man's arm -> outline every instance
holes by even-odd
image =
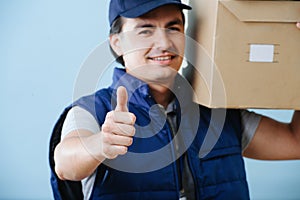
[[[86,177],[92,174],[95,170],[106,158],[100,153],[101,151],[100,143],[101,139],[99,137],[101,133],[94,134],[87,130],[81,129],[83,130],[76,130],[69,133],[67,135],[57,146],[55,149],[54,157],[55,163],[55,169],[56,173],[60,179],[65,180],[81,180]]]
[[[300,111],[295,111],[292,120],[290,124],[281,123],[267,117],[262,117],[261,121],[252,140],[248,146],[243,153],[245,157],[257,159],[270,160],[279,160],[296,159],[300,159]]]
[[[135,133],[134,122],[135,124],[135,116],[131,113],[128,112],[127,105],[127,94],[125,88],[119,88],[117,94],[117,106],[115,110],[110,112],[106,115],[105,121],[99,133],[94,134],[90,131],[82,129],[72,131],[65,136],[65,137],[57,146],[54,153],[55,167],[56,174],[63,180],[81,180],[91,175],[102,162],[106,159],[113,159],[120,155],[127,153],[127,148],[131,145],[133,140],[132,138]]]
[[[277,160],[296,159],[300,159],[300,111],[295,111],[292,119],[291,123],[287,124],[278,122],[267,117],[262,117],[261,121],[252,140],[246,149],[244,150],[243,155],[250,158],[268,160]],[[300,30],[300,21],[296,25]]]

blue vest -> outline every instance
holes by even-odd
[[[195,199],[249,199],[249,195],[243,159],[241,152],[241,131],[240,112],[236,110],[211,109],[192,103],[192,90],[185,87],[185,80],[180,76],[176,78],[176,84],[173,90],[176,97],[176,113],[179,126],[177,134],[172,136],[170,124],[166,123],[166,116],[156,104],[149,91],[147,84],[129,75],[123,69],[115,69],[112,87],[100,90],[94,94],[80,99],[71,106],[80,106],[87,110],[94,115],[100,125],[104,122],[106,113],[114,109],[116,100],[115,96],[116,88],[120,85],[124,85],[127,89],[129,96],[129,111],[136,115],[136,134],[127,154],[120,156],[113,160],[107,160],[98,167],[91,199],[103,199],[107,200],[114,199],[166,199],[178,200],[181,182],[178,169],[182,170],[183,157],[186,156],[187,165],[192,176],[195,190]],[[175,151],[175,144],[181,144],[177,147]]]

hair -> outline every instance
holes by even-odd
[[[119,17],[115,19],[112,24],[110,30],[109,34],[111,35],[118,34],[122,32],[122,28],[124,23],[124,21],[122,17]],[[124,59],[123,61],[123,56],[119,56],[112,48],[110,45],[110,50],[113,55],[116,59],[116,61],[124,66],[125,66]],[[185,16],[181,8],[181,13],[183,21],[183,24],[185,24]]]
[[[117,17],[119,18],[115,19],[111,26],[109,34],[112,35],[121,33],[124,22],[123,18],[121,17]],[[113,55],[116,59],[116,61],[124,66],[125,64],[123,58],[123,56],[119,56],[112,48],[110,44],[110,50]]]

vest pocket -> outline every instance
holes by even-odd
[[[224,157],[236,154],[240,154],[241,156],[241,150],[240,146],[232,146],[234,147],[217,148],[212,149],[205,157],[199,159],[202,161],[211,160],[217,159],[221,157]]]
[[[246,177],[243,158],[241,154],[241,148],[238,146],[232,147],[212,150],[208,155],[203,158],[200,158],[200,175],[197,180],[201,187],[201,191],[200,193],[201,199],[248,199],[248,186],[246,181]],[[231,198],[234,196],[236,198]]]
[[[241,154],[241,147],[231,147],[229,148],[215,149],[211,151],[208,155],[200,159],[201,181],[200,181],[203,186],[208,186],[213,185],[240,180],[245,180],[246,178],[244,167],[244,163],[243,158]]]

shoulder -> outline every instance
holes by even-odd
[[[114,103],[113,90],[109,88],[105,88],[107,89],[102,89],[90,95],[89,95],[82,97],[74,102],[71,106],[72,107],[78,106],[82,108],[87,111],[95,117],[99,122],[103,121],[105,116],[107,112],[111,111]]]
[[[92,94],[85,96],[84,96],[73,102],[72,106],[70,107],[79,106],[89,111],[93,107],[101,105],[100,106],[107,104],[111,102],[112,92],[112,90],[108,88],[104,89],[102,89]]]

